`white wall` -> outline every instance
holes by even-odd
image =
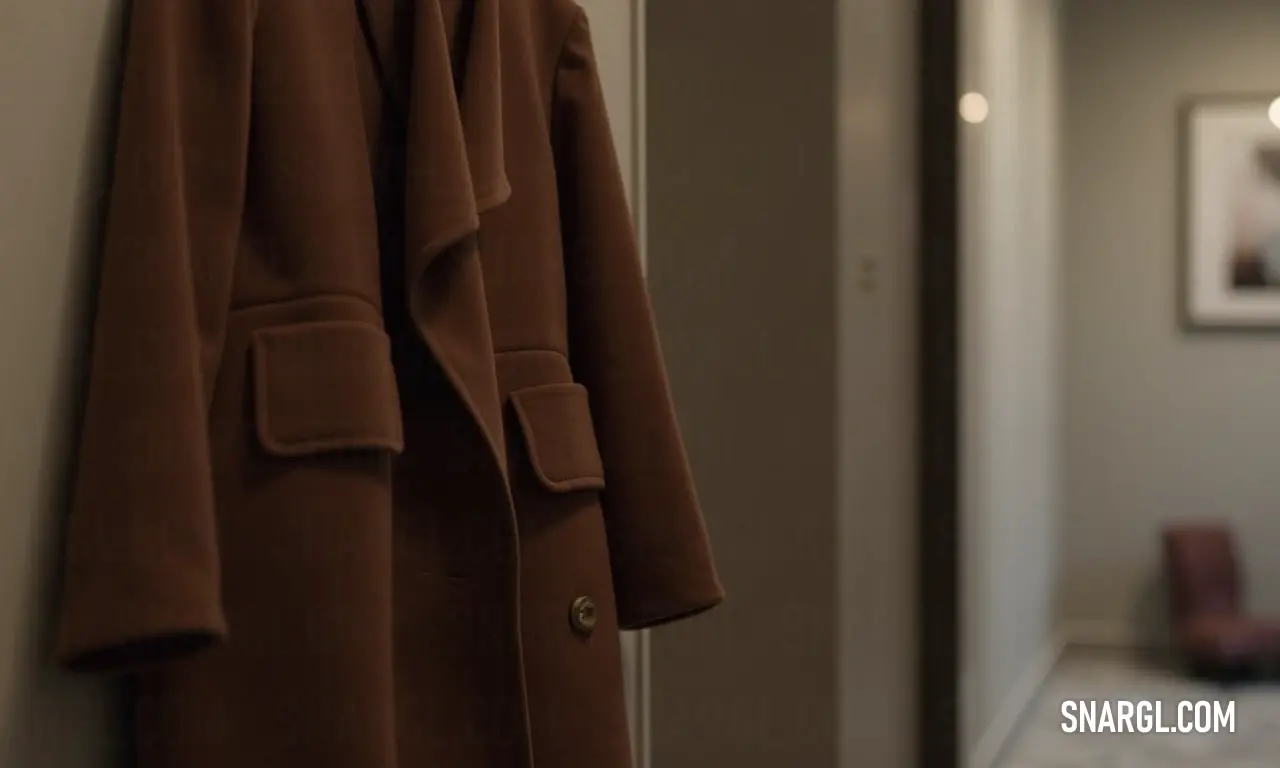
[[[1280,3],[1268,0],[1071,0],[1064,5],[1065,244],[1067,265],[1067,416],[1062,615],[1073,626],[1119,640],[1159,640],[1163,627],[1164,596],[1160,589],[1159,529],[1165,522],[1182,517],[1216,516],[1231,520],[1238,533],[1255,608],[1280,612],[1280,488],[1277,484],[1276,444],[1280,431],[1280,339],[1273,335],[1190,336],[1180,331],[1178,315],[1177,121],[1179,101],[1189,94],[1280,90]]]
[[[7,3],[0,7],[0,362],[0,536],[0,765],[15,768],[102,768],[114,764],[123,728],[112,718],[106,686],[53,672],[48,658],[50,618],[60,546],[58,525],[64,512],[68,463],[79,402],[77,387],[89,295],[86,286],[95,245],[105,169],[102,160],[115,87],[123,2],[94,0],[64,0],[50,3]]]
[[[918,10],[915,3],[901,0],[837,0],[836,5],[836,115],[835,278],[837,363],[836,382],[836,516],[837,578],[838,765],[842,768],[906,768],[917,763],[917,537],[917,276],[916,143]]]
[[[835,396],[834,93],[834,1],[796,4],[780,14],[775,6],[738,0],[647,0],[649,277],[676,403],[727,600],[705,617],[652,631],[652,753],[657,768],[812,766],[834,768],[836,746],[835,473],[833,414]]]
[[[1058,496],[1059,386],[1057,199],[1057,26],[1055,0],[968,0],[964,7],[962,89],[984,93],[991,108],[986,122],[962,130],[963,378],[962,512],[963,570],[963,742],[975,766],[986,766],[1052,657],[1055,639],[1053,610]]]
[[[705,618],[653,632],[653,758],[659,768],[734,766],[738,768],[907,768],[915,763],[915,430],[914,5],[897,0],[830,0],[780,5],[739,0],[648,0],[649,274],[677,404],[728,599]]]

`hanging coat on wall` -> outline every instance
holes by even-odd
[[[73,670],[131,673],[140,768],[614,768],[630,764],[618,630],[651,626],[706,610],[722,599],[676,427],[583,13],[568,0],[414,0],[307,0],[133,0],[90,377],[69,533],[58,655]]]

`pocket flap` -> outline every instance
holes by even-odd
[[[324,321],[260,328],[253,333],[254,392],[256,429],[261,444],[268,453],[279,456],[298,456],[345,449],[382,449],[399,454],[403,449],[403,429],[394,368],[391,361],[389,336],[378,327],[356,321]]]
[[[543,485],[550,490],[560,492],[594,489],[603,490],[605,486],[603,464],[595,436],[586,388],[576,383],[541,385],[511,392],[510,397],[524,436],[533,470]]]

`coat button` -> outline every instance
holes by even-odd
[[[571,606],[570,615],[570,623],[574,630],[582,634],[590,634],[596,625],[597,617],[596,605],[593,599],[586,596],[575,598]]]

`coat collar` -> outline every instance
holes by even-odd
[[[433,174],[438,191],[468,189],[477,216],[503,204],[511,194],[506,172],[503,133],[501,55],[500,44],[500,5],[494,0],[355,0],[365,23],[367,41],[379,69],[387,99],[407,126],[406,145],[410,156],[428,157],[439,172]],[[440,158],[447,151],[466,158],[466,168],[454,167]],[[411,221],[423,215],[421,209],[406,211]]]
[[[504,163],[499,3],[495,0],[356,0],[367,5],[368,17],[381,32],[369,36],[385,75],[384,86],[403,117],[405,136],[404,177],[405,291],[413,323],[486,439],[505,494],[506,454],[502,414],[479,250],[480,215],[506,202],[511,193]],[[475,6],[469,24],[460,25],[464,35],[452,46],[449,33],[467,5]],[[412,5],[401,19],[394,11],[398,2]]]
[[[503,138],[502,85],[499,16],[499,3],[494,0],[470,0],[462,4],[469,13],[470,21],[461,27],[465,36],[453,48],[460,51],[463,64],[460,76],[455,82],[461,121],[467,147],[469,170],[474,183],[478,209],[481,214],[506,201],[510,194],[510,186],[506,174]],[[455,28],[456,22],[448,27]]]

